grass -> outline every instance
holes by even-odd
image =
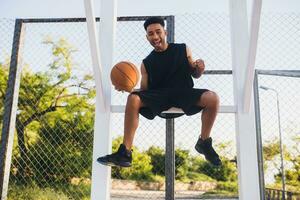
[[[17,185],[11,184],[9,188],[8,195],[8,200],[62,200],[68,200],[72,199],[79,200],[86,200],[90,199],[90,185],[67,185],[64,187],[60,189],[52,189],[56,187],[55,186],[51,187],[41,188],[36,185],[33,185],[35,184],[23,186],[25,185]]]
[[[50,188],[40,188],[36,186],[32,185],[33,186],[23,186],[11,185],[8,192],[8,200],[58,200],[56,199],[63,200],[69,200],[68,196],[64,194],[63,193]]]
[[[233,198],[238,196],[238,187],[237,182],[218,182],[216,189],[206,192],[201,196],[206,197],[220,197],[220,196],[228,198],[232,197]]]

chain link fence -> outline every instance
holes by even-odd
[[[175,171],[176,175],[175,192],[176,198],[188,199],[230,197],[236,197],[238,189],[237,182],[235,128],[234,114],[219,114],[212,132],[214,143],[224,162],[224,167],[217,169],[208,164],[203,157],[199,156],[194,149],[195,144],[200,134],[201,126],[201,113],[190,117],[183,116],[175,120]],[[221,105],[233,105],[233,88],[232,75],[230,71],[231,67],[229,16],[224,14],[199,13],[201,14],[184,14],[175,16],[175,43],[186,43],[192,50],[194,59],[201,58],[205,61],[208,74],[194,81],[197,88],[207,88],[217,92],[220,97]],[[132,179],[137,182],[125,180],[121,181],[113,180],[112,197],[117,198],[121,195],[117,185],[122,185],[122,193],[128,198],[160,199],[164,197],[165,181],[165,151],[166,121],[158,117],[150,121],[141,116],[139,126],[135,135],[133,169],[113,169],[112,174],[113,179]],[[144,36],[143,21],[131,22],[124,21],[117,24],[117,29],[115,63],[121,60],[129,60],[139,67],[142,60],[153,50]],[[123,135],[123,126],[124,114],[115,113],[112,117],[112,134],[116,141],[113,145],[116,149]],[[128,94],[112,90],[112,105],[125,105]],[[159,192],[148,192],[144,190],[161,191]],[[134,188],[140,192],[130,190]],[[140,179],[141,174],[144,178]],[[135,173],[139,171],[139,175]]]
[[[26,19],[24,25],[24,39],[22,45],[22,61],[18,66],[23,68],[20,88],[18,109],[8,196],[9,199],[38,198],[34,196],[45,195],[49,198],[64,199],[88,199],[90,191],[90,180],[94,107],[94,89],[86,26],[82,19],[56,19],[48,20]],[[234,184],[227,184],[225,179],[217,176],[227,176],[223,170],[215,170],[196,154],[193,147],[197,139],[201,127],[199,114],[187,119],[183,117],[176,120],[176,195],[187,198],[192,195],[198,197],[210,189],[212,194],[219,196],[218,192],[214,193],[219,187],[223,190],[234,188],[233,195],[237,193],[236,178],[236,165],[231,161],[235,158],[234,125],[233,114],[220,114],[213,135],[216,145],[222,156],[228,160],[231,179]],[[148,190],[159,190],[158,196],[164,196],[164,175],[165,121],[158,118],[152,121],[145,120],[141,116],[140,125],[135,142],[135,159],[133,169],[128,171],[119,169],[112,169],[112,198],[118,196],[120,190],[125,190],[129,187],[136,189],[136,185],[144,185],[139,189]],[[139,66],[141,61],[152,49],[144,37],[143,20],[120,20],[117,25],[117,29],[115,62],[122,60],[128,60]],[[195,81],[196,86],[218,90],[216,83],[227,84],[226,88],[217,91],[221,97],[222,104],[232,104],[232,75],[209,75],[216,81],[211,81],[209,77],[204,77],[202,82]],[[119,143],[123,128],[123,114],[112,114],[112,133],[115,139],[114,143]],[[214,59],[209,57],[216,51],[217,46],[206,52],[206,55],[195,47],[188,44],[191,48],[195,50],[194,55],[208,61],[206,67],[215,66]],[[127,94],[118,93],[113,89],[112,98],[112,105],[125,105]],[[181,32],[176,28],[175,41],[181,43],[180,38],[193,38],[197,32]],[[175,19],[177,27],[183,26],[190,17],[182,15]],[[219,22],[223,30],[228,29],[228,16],[224,15],[225,21],[218,17]],[[220,60],[219,64],[226,67],[220,69],[230,69],[230,63]],[[228,126],[227,137],[219,130],[224,126]],[[212,29],[210,14],[204,21]],[[221,42],[230,37],[219,33],[223,37],[215,38]],[[148,199],[157,198],[150,193],[144,192]],[[215,30],[210,30],[202,36],[203,38]],[[197,16],[194,20],[203,20],[203,16]],[[0,58],[10,60],[2,53]],[[5,47],[6,52],[10,52],[10,47]],[[218,185],[219,179],[226,182]],[[142,170],[134,170],[142,165]],[[224,48],[230,48],[228,43]],[[15,22],[11,21],[12,27]]]
[[[6,19],[0,19],[1,28],[2,30],[0,33],[0,69],[4,68],[8,69],[9,67],[9,61],[11,54],[12,45],[14,29],[14,20]],[[4,118],[3,117],[4,107],[4,98],[6,90],[7,84],[8,74],[6,69],[6,72],[1,70],[0,73],[0,100],[1,98],[0,105],[0,119]],[[0,130],[2,130],[2,120],[0,120]],[[2,136],[3,135],[0,135],[0,140]]]
[[[95,94],[92,76],[92,71],[86,25],[82,19],[62,20],[23,20],[22,38],[19,55],[21,59],[17,66],[22,68],[20,84],[15,134],[8,193],[8,199],[89,199],[90,193],[90,180],[92,157],[93,125],[94,111],[94,98]],[[8,73],[8,66],[1,66],[1,72]],[[1,53],[1,60],[11,59]],[[5,51],[11,51],[5,47]]]
[[[273,70],[281,70],[285,69],[292,70],[299,70],[299,65],[300,61],[299,52],[300,45],[299,30],[300,17],[299,13],[262,13],[259,33],[257,54],[256,65],[258,69]]]
[[[262,149],[264,172],[264,177],[265,187],[271,189],[279,191],[284,192],[296,193],[294,195],[299,197],[300,188],[299,181],[299,175],[300,141],[299,110],[300,106],[299,102],[300,98],[298,94],[300,83],[300,71],[294,72],[293,76],[298,75],[298,77],[294,77],[278,73],[270,72],[268,76],[262,72],[258,72],[259,94],[260,115],[261,121],[261,129]]]
[[[83,19],[46,20],[25,20],[24,39],[22,45],[22,62],[18,64],[23,69],[20,90],[8,198],[13,199],[37,199],[46,194],[46,199],[89,199],[90,195],[94,106],[94,89],[86,26]],[[189,117],[183,116],[175,120],[176,172],[176,198],[186,199],[236,197],[238,188],[237,183],[235,127],[234,114],[219,114],[212,132],[213,142],[225,165],[221,168],[214,168],[195,152],[194,147],[201,130],[200,114]],[[206,69],[212,71],[194,82],[197,88],[207,88],[217,92],[220,97],[221,105],[233,105],[232,75],[221,71],[215,74],[213,70],[231,70],[229,19],[228,14],[198,13],[198,14],[175,15],[175,42],[187,44],[192,50],[194,58],[202,58],[206,64]],[[133,168],[129,169],[112,168],[112,186],[111,195],[112,199],[155,199],[164,198],[165,120],[158,118],[150,121],[140,116],[140,123],[135,139]],[[260,69],[299,69],[299,16],[294,14],[290,15],[272,15],[262,16],[257,62]],[[259,85],[275,88],[279,93],[282,119],[282,136],[287,190],[299,191],[298,181],[294,179],[294,172],[299,163],[299,125],[298,120],[299,84],[298,78],[259,75]],[[278,134],[275,96],[268,91],[259,90],[262,125],[262,134],[265,165],[265,182],[268,187],[281,188],[280,161],[278,147]],[[139,66],[142,60],[152,49],[144,36],[143,21],[138,20],[130,21],[122,20],[117,23],[115,61],[128,60]],[[14,26],[14,20],[1,20],[0,55],[1,73],[7,76],[1,76],[1,102],[0,113],[2,119],[5,86],[7,78]],[[112,113],[112,122],[113,149],[117,148],[123,134],[123,125],[124,113]],[[124,105],[128,94],[112,91],[112,105]],[[270,21],[276,21],[270,25]]]
[[[266,198],[269,199],[283,198],[282,194],[285,193],[285,199],[299,199],[300,183],[299,169],[300,157],[300,128],[299,124],[300,112],[300,98],[299,94],[300,90],[300,63],[300,57],[299,53],[300,47],[300,15],[296,13],[266,13],[261,16],[261,20],[256,67],[258,68],[258,100],[260,109],[261,131],[262,149],[264,173],[264,179],[266,190]],[[290,70],[285,72],[281,69]]]

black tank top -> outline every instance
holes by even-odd
[[[154,50],[143,60],[144,65],[146,69],[148,76],[148,89],[173,88],[192,88],[194,85],[193,80],[191,77],[190,66],[187,58],[186,49],[186,44],[180,44],[170,43],[165,51],[161,52],[158,52]]]

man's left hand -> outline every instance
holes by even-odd
[[[199,78],[203,73],[205,69],[205,65],[203,60],[201,59],[196,59],[198,60],[194,61],[192,68],[193,68],[192,71],[192,76],[195,78]]]

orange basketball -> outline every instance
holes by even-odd
[[[129,92],[131,92],[134,87],[135,87],[139,80],[139,74],[138,70],[134,64],[130,62],[126,61],[122,61],[113,66],[113,67],[111,71],[111,80],[113,85],[118,89],[123,90]]]

